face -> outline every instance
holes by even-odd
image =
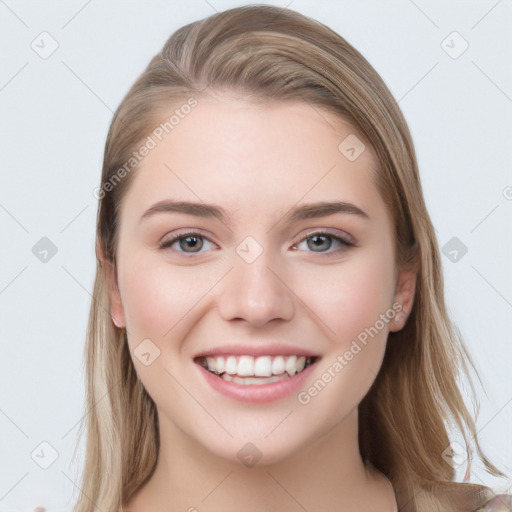
[[[286,459],[340,425],[355,410],[377,376],[383,357],[389,331],[401,329],[410,309],[414,283],[410,275],[396,273],[392,220],[372,180],[377,162],[370,147],[353,146],[354,130],[342,120],[303,103],[278,103],[263,107],[239,100],[199,99],[198,103],[142,161],[121,204],[115,283],[110,299],[112,314],[118,325],[126,327],[132,360],[140,379],[157,406],[161,428],[176,438],[183,435],[197,446],[219,456],[236,462],[249,442],[258,448],[262,464]]]

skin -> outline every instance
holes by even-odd
[[[354,130],[345,121],[302,103],[274,103],[264,107],[225,96],[198,98],[198,104],[143,160],[121,204],[116,268],[110,267],[112,317],[117,326],[126,327],[132,360],[140,378],[158,408],[161,442],[158,465],[151,479],[125,507],[129,512],[150,512],[159,510],[236,511],[280,510],[285,512],[331,510],[391,512],[397,510],[394,495],[385,476],[363,463],[358,448],[358,405],[368,391],[381,366],[389,331],[402,329],[413,303],[415,274],[395,269],[394,236],[391,218],[373,182],[372,173],[378,162],[369,146],[355,161],[349,161],[337,147]],[[308,349],[322,357],[301,391],[319,379],[365,328],[375,325],[380,315],[391,309],[394,302],[403,308],[307,405],[299,402],[295,393],[269,403],[246,404],[219,394],[206,384],[192,358],[200,351],[227,343],[280,343]],[[158,213],[139,220],[147,209],[164,198],[218,204],[232,215],[231,223],[179,213]],[[369,218],[342,213],[290,223],[283,222],[288,209],[314,201],[346,200],[364,210]],[[263,247],[263,253],[249,264],[235,250],[249,234]],[[158,245],[179,231],[198,231],[204,238],[188,249],[184,240],[162,250]],[[132,353],[143,339],[150,339],[161,354],[147,367]],[[329,236],[317,247],[306,237],[316,229],[355,240],[357,247],[345,247]],[[244,467],[236,453],[249,441],[263,454],[255,467]]]

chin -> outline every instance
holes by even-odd
[[[277,435],[272,439],[273,435],[268,436],[268,429],[265,429],[265,433],[254,433],[253,437],[249,434],[243,436],[230,438],[203,439],[200,441],[206,449],[215,456],[241,465],[249,468],[270,466],[278,464],[294,457],[312,443],[311,439],[301,436],[293,437],[284,432],[284,437]]]

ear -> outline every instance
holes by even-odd
[[[126,325],[125,315],[117,280],[117,270],[115,264],[107,259],[104,253],[102,244],[98,241],[96,245],[96,255],[99,262],[105,273],[107,283],[111,318],[115,326],[119,328],[124,328]]]
[[[401,308],[397,313],[389,325],[389,331],[392,332],[400,331],[405,325],[413,306],[416,284],[417,270],[402,270],[398,276],[395,290],[394,303],[400,304]]]

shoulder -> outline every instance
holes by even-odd
[[[482,509],[479,509],[480,512],[512,512],[512,494],[502,494],[494,496]]]

